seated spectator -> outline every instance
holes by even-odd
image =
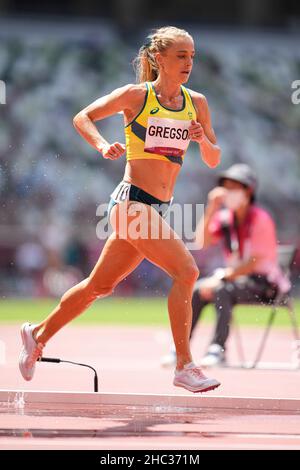
[[[208,303],[213,303],[216,309],[217,319],[214,333],[206,354],[201,362],[203,368],[226,363],[225,346],[229,333],[233,306],[240,303],[268,303],[273,300],[279,290],[286,293],[290,288],[290,284],[281,271],[277,262],[277,242],[275,226],[271,216],[255,203],[257,184],[257,179],[250,167],[244,164],[235,164],[220,175],[217,186],[208,194],[208,203],[203,217],[197,226],[196,237],[200,247],[206,248],[219,242],[222,244],[226,266],[215,270],[211,276],[199,279],[195,285],[192,302],[193,316],[192,320],[191,337],[203,309]],[[174,362],[176,352],[172,351],[162,359],[162,365],[166,366]]]

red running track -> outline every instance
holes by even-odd
[[[2,403],[1,420],[0,448],[5,449],[119,449],[300,449],[300,411],[221,409],[207,408],[201,411],[171,410],[167,413],[147,408],[137,410],[112,407],[77,408],[68,414],[67,410],[49,409],[23,409],[8,410]],[[100,382],[100,392],[139,393],[182,395],[185,391],[172,386],[173,370],[160,368],[160,356],[168,350],[170,339],[169,329],[161,327],[71,326],[58,333],[47,346],[45,355],[89,363],[98,370]],[[0,339],[6,345],[6,360],[1,367],[0,388],[14,390],[64,390],[90,392],[94,388],[91,371],[64,364],[38,364],[33,382],[24,382],[18,371],[17,362],[20,347],[19,328],[15,326],[2,326]],[[209,397],[226,396],[288,398],[299,398],[300,371],[231,370],[218,368],[208,372],[222,382],[221,388],[209,393]],[[291,331],[275,329],[271,334],[270,341],[263,360],[284,362],[290,360],[291,350]],[[202,326],[196,334],[192,344],[195,361],[200,358],[211,335],[210,327]],[[253,357],[258,338],[258,329],[242,329],[249,358]],[[234,344],[232,340],[228,344],[230,362],[236,361]]]

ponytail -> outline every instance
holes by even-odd
[[[147,43],[140,48],[137,56],[133,61],[133,66],[136,73],[136,79],[137,83],[140,83],[148,81],[153,81],[159,76],[159,67],[155,55],[157,52],[164,53],[175,41],[179,37],[191,37],[189,33],[182,29],[171,26],[167,26],[158,29],[148,36]]]
[[[158,66],[155,59],[149,50],[149,46],[143,45],[139,50],[138,56],[134,59],[133,64],[136,74],[136,79],[137,83],[140,83],[148,81],[153,81],[157,78],[159,71]]]

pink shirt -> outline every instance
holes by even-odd
[[[235,231],[234,224],[234,213],[228,209],[220,209],[213,217],[209,226],[209,232],[214,237],[216,242],[225,237],[221,226],[228,225],[233,245],[237,247],[232,254],[223,242],[223,245],[225,258],[228,265],[234,265],[244,261],[245,262],[252,257],[257,257],[259,260],[255,267],[255,273],[265,275],[270,282],[275,282],[283,293],[290,289],[290,282],[282,272],[278,264],[277,257],[277,242],[275,225],[269,213],[265,210],[255,205],[251,205],[247,215],[243,222]]]

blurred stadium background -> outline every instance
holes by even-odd
[[[2,318],[20,319],[28,307],[34,313],[36,304],[22,302],[24,298],[57,298],[69,287],[86,276],[96,262],[103,245],[96,235],[97,206],[108,201],[110,193],[122,177],[125,158],[113,162],[105,160],[84,142],[74,130],[71,119],[82,108],[100,96],[123,84],[136,81],[131,63],[150,29],[170,23],[185,28],[194,36],[197,52],[193,73],[188,86],[204,93],[210,104],[214,126],[223,154],[221,170],[236,162],[247,162],[258,172],[260,183],[258,200],[276,219],[279,242],[300,245],[300,106],[291,102],[291,83],[300,78],[300,22],[299,3],[295,1],[251,0],[201,3],[194,0],[157,1],[115,0],[108,2],[85,0],[46,3],[0,0],[0,79],[6,84],[6,104],[0,105],[0,185],[1,209],[0,232],[0,287]],[[138,322],[147,312],[154,321],[160,321],[153,311],[162,312],[161,298],[165,299],[171,282],[166,275],[148,262],[144,263],[117,288],[114,297],[127,297],[128,310],[134,311]],[[196,146],[191,145],[176,188],[175,201],[183,203],[205,203],[208,191],[213,187],[219,169],[211,171],[200,162]],[[98,123],[107,140],[124,142],[122,115]],[[217,248],[193,253],[203,273],[218,263],[220,252]],[[300,293],[300,259],[298,255],[293,272],[293,289],[296,296]],[[114,299],[112,311],[120,310],[120,300]],[[158,297],[148,304],[142,301],[144,297]],[[53,301],[40,304],[46,312]],[[104,309],[110,312],[109,302]],[[129,301],[130,295],[138,300]]]

